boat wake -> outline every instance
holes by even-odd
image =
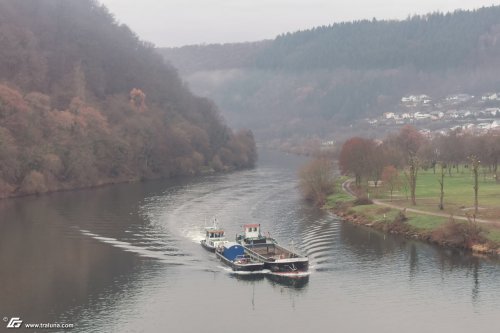
[[[311,272],[310,271],[304,272],[271,272],[269,271],[268,275],[275,276],[279,276],[289,278],[302,278],[310,276]]]
[[[257,271],[233,271],[231,268],[222,266],[218,266],[220,269],[232,275],[246,276],[255,275],[264,275],[269,274],[272,272],[270,270],[266,269],[261,270]]]
[[[108,244],[112,246],[123,250],[124,251],[134,253],[142,257],[154,259],[173,265],[182,265],[189,264],[189,262],[181,253],[177,253],[173,255],[168,255],[159,251],[155,251],[134,245],[130,243],[118,240],[114,238],[102,236],[83,229],[78,229],[81,234],[87,236],[100,242]],[[190,261],[196,261],[195,259]]]

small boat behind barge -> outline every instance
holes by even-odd
[[[301,255],[278,244],[277,241],[269,236],[262,235],[260,229],[260,224],[248,224],[244,226],[244,233],[237,236],[236,241],[245,248],[247,254],[254,260],[259,261],[264,263],[264,268],[269,270],[273,273],[294,276],[292,275],[302,276],[309,271],[309,259],[305,256]]]
[[[200,241],[201,245],[208,251],[214,252],[217,247],[224,244],[228,242],[225,237],[224,230],[217,225],[217,219],[214,219],[212,226],[205,227],[205,239]]]

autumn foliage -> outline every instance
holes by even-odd
[[[214,104],[209,100],[192,95],[171,66],[165,64],[152,45],[142,41],[127,27],[116,22],[103,6],[93,0],[67,1],[63,0],[12,1],[0,0],[0,197],[37,193],[133,180],[196,174],[215,171],[224,171],[253,166],[257,157],[253,135],[250,131],[244,130],[235,133],[226,126]]]
[[[130,93],[130,102],[131,106],[139,112],[144,112],[146,109],[145,99],[146,97],[145,93],[141,90],[136,88],[133,88]]]
[[[362,177],[369,174],[373,166],[372,163],[376,144],[373,140],[355,137],[346,141],[342,147],[339,157],[339,164],[342,174],[351,174],[355,177],[356,185],[360,186]]]

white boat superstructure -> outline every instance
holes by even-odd
[[[208,250],[214,252],[216,248],[223,245],[228,242],[225,237],[225,233],[223,229],[219,227],[217,223],[216,217],[213,221],[213,225],[205,227],[205,239],[201,240],[201,245]]]

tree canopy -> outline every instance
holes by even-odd
[[[207,99],[194,96],[184,85],[173,67],[166,65],[151,44],[140,40],[127,26],[118,24],[110,13],[95,0],[34,0],[18,1],[0,0],[0,197],[95,185],[137,179],[187,175],[213,170],[220,171],[252,166],[257,158],[252,132],[247,131],[233,132],[223,121],[214,103]]]

